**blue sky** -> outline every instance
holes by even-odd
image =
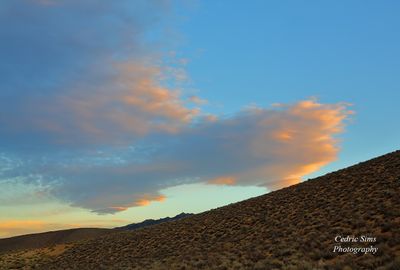
[[[399,81],[400,67],[400,38],[398,34],[399,20],[397,12],[400,7],[399,1],[250,1],[245,4],[239,1],[227,3],[223,1],[199,1],[190,14],[182,15],[180,27],[184,42],[180,52],[193,61],[188,67],[188,72],[193,80],[196,88],[201,89],[202,96],[222,106],[214,109],[219,112],[226,113],[234,112],[243,105],[254,102],[261,105],[266,105],[276,102],[292,102],[312,96],[323,102],[332,102],[345,101],[353,104],[352,109],[356,112],[347,128],[347,132],[340,136],[343,140],[340,160],[331,166],[327,166],[327,170],[335,169],[397,149],[399,145],[400,129],[396,124],[400,109],[397,104],[400,99],[400,85]]]
[[[399,5],[396,1],[246,1],[118,1],[8,0],[0,5],[0,142],[0,237],[30,232],[83,226],[112,227],[149,218],[158,218],[183,212],[199,212],[254,196],[347,166],[398,149],[400,128],[396,125],[399,114],[399,36],[396,32],[400,25],[397,12]]]

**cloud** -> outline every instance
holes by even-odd
[[[49,223],[39,220],[0,220],[0,238],[31,233],[53,230],[70,228],[77,227],[72,225],[65,225]]]
[[[188,100],[193,103],[197,105],[203,105],[208,103],[208,101],[197,96],[192,95],[192,96],[189,97]]]
[[[186,108],[181,100],[179,91],[173,84],[173,80],[182,80],[180,69],[163,66],[161,57],[156,49],[156,42],[148,41],[149,28],[153,27],[152,31],[161,31],[157,25],[168,18],[168,1],[99,1],[95,0],[85,1],[7,1],[2,7],[2,16],[0,16],[0,33],[2,40],[0,47],[0,73],[2,77],[0,83],[0,139],[9,146],[32,147],[33,143],[26,143],[28,137],[39,148],[67,144],[71,147],[82,147],[89,144],[108,143],[121,144],[132,141],[150,131],[175,131],[181,124],[185,123],[198,113],[197,109]]]
[[[105,224],[112,227],[123,225],[129,223],[129,220],[120,219],[88,220],[81,220],[80,223],[59,223],[49,222],[41,220],[23,220],[8,219],[4,220],[0,220],[0,238],[10,237],[14,236],[27,234],[32,233],[36,233],[46,231],[51,231],[68,229],[75,228],[87,228],[91,227],[96,228],[100,228],[105,227]]]
[[[30,0],[37,4],[41,5],[46,6],[56,5],[57,4],[57,0]]]
[[[45,186],[48,182],[50,194],[77,207],[82,207],[101,214],[123,211],[130,207],[145,205],[153,201],[161,201],[165,199],[160,191],[165,188],[185,183],[207,182],[214,184],[261,185],[273,189],[300,182],[301,177],[317,170],[335,159],[339,150],[336,135],[343,131],[343,122],[350,113],[345,104],[322,104],[310,100],[268,109],[254,108],[241,112],[231,118],[222,118],[214,122],[202,121],[185,127],[177,133],[158,133],[145,136],[142,140],[126,148],[117,149],[111,148],[98,152],[86,152],[72,153],[66,158],[58,157],[45,162],[24,163],[4,173],[4,177],[19,177],[30,183],[40,179],[40,184]]]
[[[219,177],[211,179],[206,183],[217,185],[234,185],[236,181],[236,178],[232,176],[221,176],[223,177]]]
[[[181,184],[202,182],[215,184],[260,185],[273,189],[299,182],[301,177],[316,170],[335,159],[339,150],[336,135],[343,131],[343,124],[349,113],[346,104],[321,104],[312,99],[292,104],[277,104],[270,108],[252,106],[230,117],[225,117],[204,113],[197,107],[206,101],[196,96],[186,97],[179,86],[186,78],[184,71],[176,66],[166,66],[154,40],[160,30],[158,22],[165,22],[168,17],[168,1],[58,1],[6,1],[2,7],[0,19],[0,34],[3,38],[0,44],[0,72],[3,76],[0,83],[0,185],[28,186],[28,192],[15,192],[20,202],[29,191],[37,191],[37,200],[51,198],[101,214],[121,212],[130,207],[142,206],[165,200],[162,189]],[[189,106],[190,99],[195,106]]]
[[[7,237],[11,235],[23,234],[23,233],[36,231],[41,230],[44,228],[44,222],[37,220],[7,220],[5,221],[1,221],[0,224],[0,237]]]
[[[113,68],[116,74],[100,85],[96,84],[85,86],[78,85],[71,90],[65,91],[62,96],[50,99],[46,98],[35,101],[35,105],[29,104],[33,111],[25,110],[29,115],[30,125],[18,126],[19,132],[34,130],[43,136],[54,145],[65,144],[72,146],[93,145],[106,143],[115,144],[126,144],[135,141],[138,137],[142,137],[149,133],[160,132],[174,133],[189,122],[199,114],[199,110],[186,108],[180,98],[179,90],[171,90],[161,85],[157,78],[161,72],[161,68],[147,66],[143,63],[127,62],[129,63],[115,63]],[[20,119],[19,123],[28,121],[24,119]]]
[[[93,210],[93,212],[100,214],[112,214],[117,212],[124,211],[131,207],[142,206],[146,206],[153,202],[162,202],[167,198],[163,195],[142,194],[138,196],[137,200],[132,203],[127,204],[123,205],[114,206],[110,206],[106,208]]]

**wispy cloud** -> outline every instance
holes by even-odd
[[[223,177],[219,177],[211,179],[207,182],[207,183],[215,185],[234,185],[236,182],[236,177],[232,176],[221,176]]]
[[[142,206],[146,206],[155,201],[156,202],[162,202],[167,198],[163,195],[142,194],[140,194],[139,196],[138,194],[136,201],[123,205],[114,206],[110,206],[106,208],[93,210],[93,212],[100,214],[112,214],[116,212],[124,211],[131,207]]]
[[[176,132],[199,114],[199,109],[185,107],[178,90],[169,89],[161,85],[158,78],[161,73],[161,68],[148,66],[137,61],[126,63],[114,63],[113,68],[114,74],[100,84],[88,85],[83,86],[78,83],[75,87],[54,98],[43,98],[35,102],[31,112],[27,111],[32,121],[30,127],[40,133],[45,135],[47,141],[56,145],[65,144],[72,146],[92,145],[105,143],[114,144],[125,144],[134,142],[138,138],[156,132],[164,132],[171,133]],[[25,125],[19,128],[23,131],[29,131]]]
[[[173,80],[182,80],[180,69],[161,65],[162,60],[152,43],[146,41],[149,25],[153,25],[167,10],[167,1],[119,1],[115,2],[101,1],[11,1],[6,3],[1,21],[0,32],[4,38],[0,46],[0,69],[2,76],[0,86],[2,90],[0,102],[0,129],[1,139],[9,145],[33,146],[26,145],[27,137],[40,148],[44,146],[66,144],[70,147],[101,143],[121,144],[133,141],[149,132],[165,131],[173,132],[199,113],[199,109],[185,107],[178,88],[173,86]],[[41,6],[48,3],[58,3],[50,8]]]
[[[197,96],[193,95],[189,97],[188,100],[193,103],[199,105],[203,105],[208,103],[208,101],[199,97],[200,96]]]
[[[20,220],[14,219],[8,219],[4,220],[0,220],[0,238],[31,233],[36,233],[46,231],[62,230],[66,229],[79,228],[100,228],[108,226],[113,227],[128,224],[130,220],[119,219],[89,220],[82,220],[78,223],[61,223],[49,222],[41,220],[27,219]]]
[[[18,221],[12,220],[14,221],[4,221],[0,222],[0,237],[5,237],[11,235],[26,233],[26,229],[29,227],[33,231],[43,229],[43,224],[45,224],[41,221],[35,221],[31,220],[25,221]]]

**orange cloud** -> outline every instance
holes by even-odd
[[[143,206],[147,206],[151,204],[153,202],[161,202],[165,201],[166,197],[162,195],[143,194],[138,197],[140,198],[131,203],[119,206],[111,206],[104,209],[100,209],[95,211],[98,213],[105,214],[110,213],[114,213],[124,211],[130,208],[131,207]]]
[[[236,181],[236,178],[232,176],[221,176],[223,177],[218,177],[210,180],[206,183],[217,185],[234,185]]]
[[[160,196],[154,197],[149,197],[145,196],[145,198],[137,200],[134,204],[134,206],[145,206],[149,205],[152,201],[161,202],[163,202],[165,200],[165,196],[161,195]]]
[[[43,221],[37,220],[2,220],[0,223],[0,237],[9,237],[17,235],[40,232],[44,231],[53,230],[64,228],[70,228],[70,226],[57,224],[48,223]]]
[[[250,145],[250,151],[256,156],[262,157],[268,155],[272,157],[272,161],[251,172],[240,174],[240,180],[247,177],[258,178],[264,176],[270,188],[277,188],[297,183],[305,176],[316,171],[337,158],[338,149],[338,141],[335,136],[343,131],[344,127],[344,120],[353,112],[347,109],[348,104],[344,103],[334,104],[321,104],[313,100],[305,100],[292,105],[284,105],[280,104],[279,107],[284,108],[279,117],[269,116],[261,122],[260,132],[254,136]],[[262,131],[264,125],[266,130]]]
[[[129,220],[121,219],[106,219],[102,220],[81,220],[80,223],[59,223],[47,222],[39,220],[0,220],[0,238],[10,237],[18,235],[28,234],[33,233],[38,233],[48,231],[61,230],[75,228],[87,228],[91,227],[94,228],[115,227],[115,225],[122,225],[126,224],[130,222]]]
[[[204,120],[207,122],[216,122],[218,119],[219,118],[215,115],[211,114],[208,114],[204,116]]]
[[[288,141],[292,139],[294,135],[294,132],[290,130],[280,130],[276,132],[274,136],[280,141]]]
[[[20,227],[24,227],[39,228],[39,229],[43,227],[45,223],[41,221],[37,220],[7,220],[5,221],[1,221],[0,225],[0,229],[15,228]]]
[[[339,151],[339,141],[336,136],[344,130],[345,120],[352,112],[347,109],[348,104],[320,104],[315,99],[286,105],[279,104],[269,109],[254,106],[231,117],[223,117],[209,121],[200,118],[198,122],[187,124],[182,116],[191,114],[180,114],[180,105],[175,104],[177,113],[169,114],[179,126],[177,133],[146,137],[147,141],[133,150],[122,147],[126,152],[106,152],[87,156],[88,161],[78,155],[75,160],[76,164],[60,167],[45,167],[41,164],[35,164],[34,169],[45,173],[42,179],[61,179],[53,194],[68,194],[67,198],[72,205],[86,208],[100,214],[114,213],[126,210],[130,207],[145,206],[155,201],[162,201],[166,198],[160,195],[159,191],[170,186],[185,183],[203,182],[220,185],[263,185],[270,189],[274,189],[297,183],[306,175],[316,171],[336,159]],[[152,124],[144,121],[147,117],[130,119],[128,113],[113,111],[108,115],[103,111],[98,113],[99,119],[88,108],[99,108],[108,102],[102,100],[106,94],[89,100],[75,98],[73,102],[79,102],[76,108],[82,111],[81,121],[91,128],[84,132],[88,134],[99,131],[99,135],[106,134],[105,138],[112,136],[114,131],[121,132],[121,127],[131,128],[128,122],[132,124],[132,133],[136,132],[142,122],[144,135]],[[137,100],[134,95],[118,95],[110,98],[119,106],[118,99],[127,106],[140,107],[139,114],[153,113],[153,108],[146,105],[144,95],[138,90],[139,95]],[[161,104],[172,100],[178,95],[156,88],[147,98]],[[107,121],[98,127],[99,120],[112,116],[116,125],[115,129],[105,129]],[[123,84],[123,93],[132,88]],[[161,112],[165,105],[156,105]],[[90,163],[94,160],[99,162],[94,166]],[[120,134],[130,134],[129,130]],[[94,116],[93,123],[89,121]]]
[[[46,98],[34,101],[26,107],[36,112],[31,115],[41,115],[30,119],[31,129],[39,129],[53,136],[53,143],[70,144],[93,143],[122,144],[128,142],[152,132],[176,133],[180,128],[184,127],[200,114],[199,108],[187,108],[178,90],[168,88],[162,85],[162,67],[148,66],[144,63],[136,62],[115,63],[111,65],[114,71],[114,75],[102,85],[92,89],[88,86],[77,85],[63,95],[50,99]],[[202,99],[196,97],[198,101]]]
[[[191,102],[197,105],[203,105],[208,103],[208,101],[197,96],[191,96],[187,99]]]

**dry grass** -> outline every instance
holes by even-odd
[[[7,269],[41,269],[38,265],[46,263],[54,257],[60,255],[68,249],[72,247],[72,244],[61,244],[45,248],[41,248],[29,250],[15,251],[0,255],[0,270]]]

